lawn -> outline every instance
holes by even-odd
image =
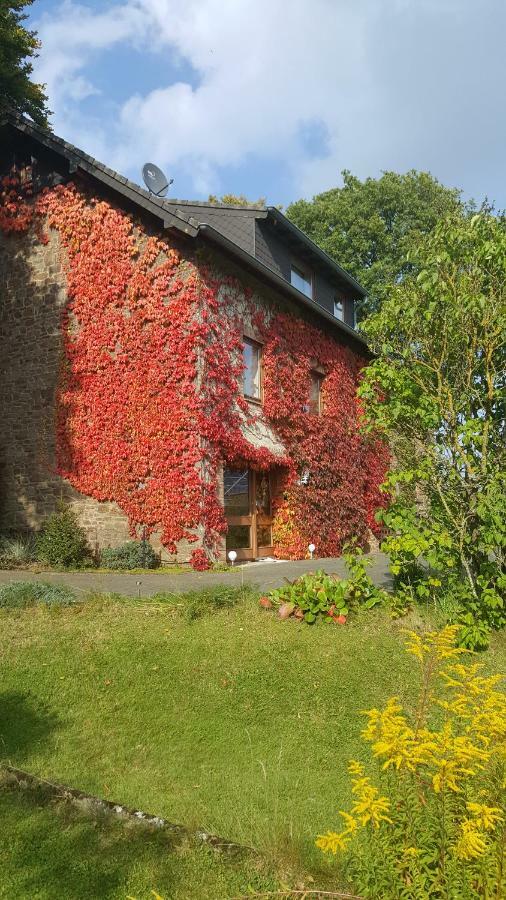
[[[409,706],[416,678],[414,659],[402,653],[402,626],[376,611],[347,626],[308,626],[282,621],[259,609],[253,592],[241,605],[190,620],[165,602],[96,598],[74,607],[49,610],[41,607],[0,612],[0,732],[3,760],[40,775],[192,827],[198,826],[261,850],[275,870],[310,874],[320,885],[327,877],[314,842],[315,834],[333,825],[348,796],[346,759],[361,756],[360,711],[396,694]],[[3,885],[0,896],[59,897],[124,897],[128,893],[147,898],[151,886],[170,897],[226,897],[251,883],[251,862],[226,865],[197,850],[159,855],[158,838],[146,839],[131,852],[124,848],[133,837],[116,838],[79,821],[62,830],[54,817],[62,815],[4,791],[1,798],[4,823],[15,822],[13,846],[2,850]],[[117,874],[100,893],[65,892],[65,866],[55,869],[54,860],[81,853],[92,862],[102,843],[110,840],[111,866]],[[48,867],[47,879],[42,864],[33,873],[39,892],[20,888],[17,853],[27,848],[25,862],[39,847]],[[483,659],[492,670],[506,670],[506,639],[498,635]],[[191,869],[216,888],[184,893],[185,878]],[[227,891],[219,886],[230,867]],[[173,878],[179,887],[163,887]]]

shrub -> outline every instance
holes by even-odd
[[[33,561],[36,557],[36,547],[33,537],[18,536],[16,537],[4,537],[0,542],[0,566],[7,567],[25,565]]]
[[[0,608],[25,608],[40,603],[49,606],[69,606],[76,602],[73,592],[66,587],[42,582],[28,582],[20,581],[0,586]]]
[[[61,503],[56,511],[45,522],[37,539],[37,558],[53,566],[68,568],[69,567],[79,567],[91,562],[91,553],[84,530],[80,527],[73,511],[65,504]]]
[[[321,618],[326,622],[343,621],[342,617],[347,617],[351,609],[356,609],[360,605],[371,608],[385,599],[386,593],[375,586],[365,570],[370,561],[363,556],[361,551],[348,552],[345,556],[350,575],[344,580],[335,575],[330,575],[321,570],[307,573],[284,586],[271,592],[268,597],[274,605],[292,604],[304,613],[304,621],[311,625]]]
[[[190,563],[193,569],[197,571],[208,571],[211,567],[211,563],[209,558],[205,551],[201,547],[193,550],[192,555],[191,553]]]
[[[101,555],[101,564],[105,567],[113,569],[133,569],[138,568],[155,569],[159,564],[159,558],[155,551],[148,541],[129,541],[115,548],[107,548],[102,550]]]
[[[481,665],[458,660],[464,649],[455,647],[459,626],[446,626],[440,633],[410,634],[406,650],[418,660],[420,671],[420,694],[413,715],[406,714],[396,696],[389,699],[382,710],[372,709],[365,713],[367,723],[362,734],[379,766],[374,781],[359,762],[351,762],[353,804],[349,812],[340,812],[345,828],[318,837],[317,844],[324,852],[343,853],[345,870],[355,891],[365,898],[387,897],[420,900],[430,897],[472,899],[502,897],[506,884],[505,848],[506,804],[506,695],[496,689],[501,676],[483,676]]]

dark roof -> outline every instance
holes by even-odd
[[[190,237],[201,236],[219,246],[229,254],[238,258],[252,270],[303,306],[308,308],[361,345],[367,346],[362,336],[295,288],[285,279],[256,257],[250,243],[248,229],[254,229],[256,220],[269,220],[290,234],[300,246],[335,276],[344,281],[360,296],[365,296],[365,289],[275,207],[237,206],[216,202],[158,198],[145,189],[126,178],[47,129],[10,110],[0,115],[0,127],[7,125],[26,135],[67,160],[69,176],[80,170],[131,202],[157,217],[165,228],[173,228]]]

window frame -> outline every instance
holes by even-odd
[[[334,317],[339,321],[345,323],[345,317],[346,305],[345,307],[346,302],[344,297],[338,293],[334,293],[333,313]],[[341,310],[341,316],[336,315],[336,306],[340,306]]]
[[[322,416],[324,409],[322,395],[322,389],[324,378],[324,373],[323,373],[317,369],[312,369],[310,373],[310,391],[308,407],[308,414],[315,416]],[[318,386],[318,393],[317,408],[316,410],[312,408],[312,393],[313,385],[317,382]]]
[[[297,290],[309,299],[313,300],[315,299],[314,280],[314,272],[299,261],[292,260],[290,264],[290,284]],[[302,291],[292,282],[292,272],[295,271],[301,278],[309,284],[310,288],[310,292],[309,294],[304,291]]]
[[[244,361],[244,349],[247,344],[258,351],[258,356],[259,392],[257,397],[249,395],[245,391],[245,378],[247,367],[245,367],[243,371],[242,394],[245,399],[249,402],[261,405],[263,401],[263,346],[260,342],[249,336],[244,334],[243,337],[243,363]]]

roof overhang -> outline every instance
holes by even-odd
[[[194,238],[198,232],[198,225],[191,222],[178,211],[172,212],[165,207],[162,200],[156,197],[72,145],[56,136],[49,130],[41,127],[12,112],[6,112],[0,120],[0,126],[9,126],[26,135],[68,162],[68,177],[82,173],[120,195],[131,203],[154,215],[162,224],[163,228],[174,228]]]

